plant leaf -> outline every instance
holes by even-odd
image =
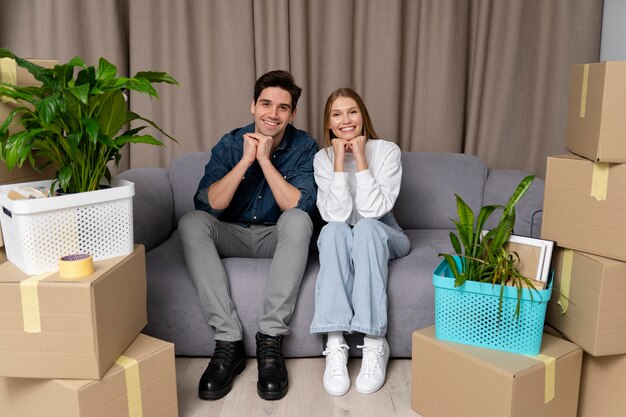
[[[506,206],[505,211],[507,211],[514,207],[525,194],[530,187],[535,177],[534,175],[529,175],[522,179],[522,180],[510,198]]]
[[[143,71],[135,74],[134,78],[141,78],[145,79],[150,82],[153,83],[157,82],[158,83],[162,82],[172,84],[179,85],[178,81],[166,72]]]
[[[133,79],[129,79],[126,84],[126,87],[130,90],[139,91],[137,92],[145,93],[153,97],[157,97],[158,99],[158,94],[152,85],[148,80],[141,78],[135,78]]]
[[[88,104],[88,100],[90,88],[90,84],[83,84],[68,89],[68,91],[82,103],[86,105]]]
[[[121,91],[117,91],[113,94],[107,95],[102,102],[100,108],[100,113],[98,119],[101,134],[112,137],[116,135],[124,124],[127,122],[127,106]]]
[[[462,249],[461,244],[457,236],[452,232],[450,232],[450,239],[452,246],[454,250],[457,254],[462,255]]]
[[[127,143],[141,143],[160,146],[166,146],[162,142],[150,135],[122,135],[116,139],[116,143],[121,146]]]
[[[114,79],[117,73],[117,67],[109,62],[105,58],[100,58],[98,66],[96,73],[96,78],[99,80],[110,80]]]
[[[173,137],[168,134],[159,127],[156,123],[149,119],[143,117],[131,111],[128,112],[128,117],[127,121],[130,122],[134,120],[141,120],[147,123],[164,135],[176,143],[178,143],[178,141]]]

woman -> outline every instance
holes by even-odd
[[[322,228],[317,244],[320,255],[320,269],[316,283],[315,312],[311,328],[311,333],[328,333],[326,348],[323,353],[326,357],[326,366],[323,379],[325,390],[332,395],[343,395],[350,389],[350,380],[347,369],[348,348],[343,335],[344,331],[365,333],[363,345],[356,346],[363,350],[362,364],[354,385],[359,393],[374,393],[384,384],[389,348],[385,336],[387,328],[387,297],[386,292],[389,260],[407,255],[410,249],[410,242],[393,217],[392,210],[400,189],[402,171],[400,150],[396,144],[378,138],[364,103],[358,94],[350,88],[342,88],[333,92],[327,100],[324,112],[325,149],[319,150],[314,159],[315,180],[318,186],[317,205],[322,218],[329,223]]]

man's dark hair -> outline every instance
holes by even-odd
[[[291,104],[292,112],[296,109],[297,102],[301,94],[302,89],[296,85],[293,76],[288,71],[282,70],[274,70],[266,73],[259,77],[255,84],[254,93],[254,102],[256,103],[261,93],[265,88],[272,87],[278,87],[285,90],[290,94],[292,102]]]

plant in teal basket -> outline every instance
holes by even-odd
[[[519,261],[518,254],[508,252],[505,246],[511,235],[515,221],[515,206],[526,193],[535,178],[531,175],[526,177],[521,181],[505,206],[497,205],[487,205],[482,207],[477,216],[458,194],[456,196],[458,220],[452,220],[456,228],[456,232],[450,232],[450,240],[453,248],[460,261],[460,269],[453,254],[438,254],[444,257],[455,279],[455,287],[461,286],[467,281],[475,281],[500,285],[499,316],[501,312],[505,286],[510,285],[517,288],[517,301],[515,315],[519,319],[520,312],[522,292],[525,287],[531,290],[530,296],[532,301],[532,290],[538,293],[532,281],[521,273],[518,267]],[[502,209],[502,215],[497,225],[486,233],[483,229],[485,224],[488,219],[497,209]]]
[[[141,132],[150,125],[172,140],[177,141],[165,132],[152,121],[129,110],[124,95],[125,91],[130,90],[158,98],[152,83],[179,84],[169,73],[148,71],[138,72],[132,77],[117,77],[117,67],[101,57],[97,66],[87,66],[79,56],[53,68],[45,68],[16,56],[7,48],[0,48],[0,58],[13,58],[17,65],[26,69],[40,82],[41,86],[17,86],[0,82],[0,96],[15,100],[17,105],[0,127],[0,160],[4,161],[9,169],[20,166],[27,161],[39,172],[50,164],[56,168],[56,177],[53,181],[51,191],[57,184],[62,191],[70,193],[90,191],[98,189],[103,178],[110,182],[112,177],[107,164],[112,161],[116,167],[120,160],[122,147],[128,143],[141,143],[163,146],[163,142],[150,135]],[[8,130],[13,122],[24,128],[13,133]],[[130,122],[144,122],[139,126],[131,126]]]

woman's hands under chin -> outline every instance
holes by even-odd
[[[365,157],[365,146],[366,140],[364,136],[358,136],[348,141],[347,151],[352,152],[355,156],[355,158],[361,157]]]
[[[344,172],[344,167],[345,153],[349,152],[353,154],[357,164],[357,171],[361,171],[367,169],[368,167],[367,161],[365,155],[365,147],[367,139],[363,136],[358,136],[351,139],[335,138],[330,141],[334,152],[334,172]]]
[[[334,158],[334,172],[344,172],[344,164],[345,154],[347,150],[350,142],[346,139],[339,138],[335,138],[331,140],[331,144],[333,148]]]

